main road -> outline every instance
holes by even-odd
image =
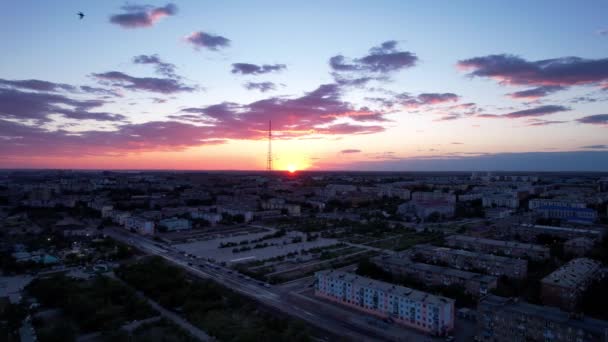
[[[200,278],[210,279],[246,296],[255,299],[266,306],[303,320],[310,324],[337,336],[342,336],[355,341],[422,341],[431,340],[430,337],[411,330],[398,327],[390,327],[394,330],[381,325],[379,320],[356,312],[348,311],[335,305],[323,303],[302,295],[288,287],[272,286],[255,280],[216,264],[212,264],[202,259],[197,259],[186,256],[168,246],[163,245],[147,238],[116,227],[108,227],[103,231],[109,236],[121,242],[132,246],[144,252],[158,256]],[[361,317],[369,317],[366,324],[362,322]],[[401,332],[395,337],[396,328]]]

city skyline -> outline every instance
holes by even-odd
[[[274,168],[280,170],[461,171],[469,170],[540,171],[608,171],[608,113],[604,105],[608,99],[608,22],[604,18],[608,5],[597,0],[581,5],[574,2],[516,1],[507,3],[447,2],[433,5],[420,1],[387,1],[370,3],[362,1],[288,3],[276,1],[241,2],[237,5],[204,1],[95,2],[57,1],[53,3],[27,1],[2,5],[1,36],[6,52],[0,58],[0,168],[240,170],[263,170],[266,166],[268,120],[272,120]]]

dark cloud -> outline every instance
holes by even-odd
[[[189,86],[182,84],[179,80],[170,78],[137,77],[134,77],[118,71],[111,71],[109,72],[93,74],[94,77],[103,82],[109,82],[112,86],[121,87],[129,90],[138,91],[146,91],[167,94],[182,92],[191,92],[197,89],[196,87]]]
[[[56,155],[65,156],[114,155],[128,152],[159,151],[171,151],[180,150],[193,146],[223,143],[225,140],[212,138],[213,131],[194,125],[176,122],[151,122],[140,124],[127,124],[119,126],[117,130],[111,131],[87,131],[74,133],[63,130],[50,131],[42,128],[4,120],[0,120],[0,136],[4,138],[3,144],[0,144],[0,156],[52,156]]]
[[[244,84],[244,87],[249,90],[257,90],[263,92],[271,91],[276,89],[276,85],[272,82],[248,82]]]
[[[469,76],[488,77],[498,81],[502,84],[511,85],[557,86],[565,87],[577,85],[595,85],[608,81],[608,58],[598,59],[585,59],[578,57],[566,57],[534,61],[528,61],[518,56],[501,54],[503,55],[491,55],[463,60],[459,61],[458,66],[465,70],[470,70]]]
[[[546,120],[534,118],[527,120],[527,126],[546,126],[551,125],[565,123],[569,121],[551,120]]]
[[[592,115],[583,117],[576,120],[577,122],[581,123],[599,125],[603,125],[608,126],[608,114],[595,114],[597,115]]]
[[[373,80],[378,80],[385,81],[389,79],[387,75],[416,65],[418,58],[415,54],[411,52],[397,50],[397,41],[387,41],[376,47],[370,49],[368,55],[358,58],[350,59],[342,55],[337,55],[330,58],[329,63],[332,70],[332,74],[336,82],[340,84],[359,86]]]
[[[121,121],[125,119],[124,115],[101,112],[90,112],[91,109],[102,106],[105,102],[98,100],[76,100],[62,95],[56,94],[33,92],[25,92],[18,89],[4,89],[0,88],[0,118],[18,120],[33,120],[39,123],[48,122],[51,115],[61,115],[67,118],[81,120],[114,121]]]
[[[557,105],[544,105],[536,107],[518,111],[511,112],[506,114],[478,114],[477,117],[486,118],[506,118],[513,119],[529,117],[534,117],[543,116],[566,111],[570,110],[570,108],[565,106]]]
[[[5,87],[22,89],[29,90],[49,92],[71,91],[75,91],[77,87],[67,84],[56,83],[40,80],[35,79],[23,80],[10,80],[0,79],[0,87]]]
[[[453,142],[450,144],[455,145],[461,145],[464,143],[460,142]]]
[[[155,7],[148,5],[131,5],[123,6],[122,9],[125,13],[118,14],[110,16],[110,22],[118,25],[124,28],[139,28],[152,26],[157,22],[164,17],[175,15],[177,12],[177,6],[171,3],[170,3],[162,7]]]
[[[453,93],[422,93],[418,95],[411,95],[408,93],[403,93],[399,94],[396,94],[390,98],[385,98],[381,97],[375,98],[368,98],[366,99],[380,104],[387,107],[392,107],[396,105],[400,105],[410,109],[420,108],[418,107],[436,105],[459,101],[459,96]]]
[[[169,78],[179,78],[179,76],[175,73],[176,67],[175,65],[167,62],[162,61],[160,57],[156,54],[152,55],[141,55],[133,57],[133,63],[138,64],[150,64],[154,65],[158,74],[165,76]]]
[[[122,95],[112,90],[107,89],[103,88],[87,86],[80,86],[80,90],[85,93],[92,94],[103,95],[115,97],[121,97]]]
[[[364,107],[357,108],[351,103],[341,100],[342,88],[336,84],[325,84],[297,98],[271,97],[243,105],[227,102],[199,108],[187,108],[181,111],[188,114],[199,114],[197,121],[202,119],[207,122],[213,122],[216,126],[225,128],[227,136],[238,138],[262,137],[265,131],[268,120],[272,120],[274,130],[286,137],[294,137],[315,134],[361,134],[381,132],[384,128],[378,125],[337,124],[333,122],[340,118],[349,119],[360,122],[367,121],[386,121],[381,112],[376,112]]]
[[[370,49],[369,54],[363,57],[350,60],[341,55],[337,55],[331,58],[329,62],[331,68],[335,71],[341,72],[358,71],[381,73],[387,73],[396,71],[414,66],[418,60],[417,56],[410,52],[396,50],[397,41],[387,41],[379,46]]]
[[[233,63],[231,72],[234,74],[251,75],[256,75],[282,71],[286,69],[286,65],[282,64],[269,64],[259,65],[247,63]]]
[[[608,145],[590,145],[586,146],[583,146],[580,148],[585,149],[608,149]]]
[[[221,48],[225,48],[230,46],[230,39],[220,36],[200,31],[198,32],[194,32],[186,37],[186,41],[194,45],[195,49],[204,48],[215,51],[219,50]]]
[[[345,150],[341,150],[340,153],[345,154],[351,154],[363,152],[361,150],[357,149],[343,149]]]
[[[566,87],[560,86],[541,86],[534,88],[507,94],[511,97],[517,99],[536,99],[547,96],[555,92],[566,89]]]

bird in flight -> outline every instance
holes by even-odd
[[[85,16],[85,14],[81,12],[78,12],[77,14],[79,17],[81,21]]]

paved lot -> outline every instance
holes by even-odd
[[[219,248],[221,243],[239,243],[246,240],[252,241],[270,233],[266,232],[262,233],[250,234],[204,241],[199,241],[173,245],[176,249],[204,258],[212,258],[219,262],[232,262],[262,260],[284,255],[293,252],[337,244],[338,240],[319,238],[313,241],[305,241],[298,243],[291,243],[292,237],[301,236],[304,240],[304,235],[290,233],[284,237],[272,239],[264,240],[258,243],[276,244],[276,246],[254,249],[237,253],[232,252],[235,247]],[[257,243],[253,243],[248,245],[252,247]],[[242,247],[246,245],[239,245],[236,248]]]

